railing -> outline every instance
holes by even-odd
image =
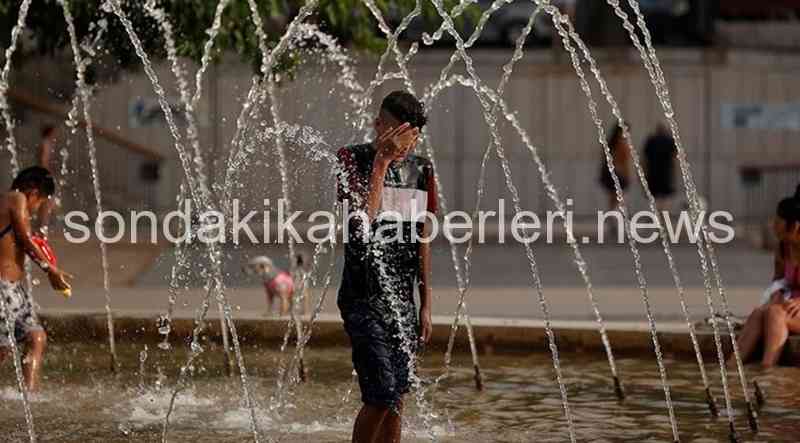
[[[13,103],[32,114],[26,117],[26,123],[17,128],[16,135],[19,142],[22,166],[31,165],[35,160],[34,153],[40,141],[39,131],[42,124],[49,123],[60,128],[60,136],[53,156],[54,162],[53,169],[61,185],[60,193],[63,210],[80,209],[94,215],[95,209],[93,184],[85,131],[81,130],[72,135],[64,125],[68,111],[58,104],[51,103],[18,90],[10,90],[7,95]],[[134,209],[159,210],[158,187],[165,156],[125,138],[115,131],[93,124],[95,137],[100,185],[104,209],[113,209],[119,211]],[[66,165],[67,175],[61,176],[62,155],[60,151],[66,147],[67,156]],[[81,118],[77,123],[82,130],[85,126],[85,121]]]
[[[745,165],[740,168],[740,175],[745,193],[745,213],[739,216],[752,224],[767,223],[775,213],[778,202],[785,197],[792,195],[800,182],[800,163],[787,163],[778,165]]]

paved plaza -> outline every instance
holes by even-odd
[[[476,318],[513,319],[541,319],[542,315],[524,249],[519,244],[493,245],[477,245],[472,260],[471,288],[467,300],[469,313]],[[117,244],[109,246],[112,306],[119,316],[155,317],[164,312],[167,305],[169,275],[174,261],[174,253],[170,246]],[[604,317],[610,321],[638,323],[646,320],[641,294],[633,268],[633,260],[627,245],[586,245],[581,248],[587,261],[594,292]],[[564,321],[591,321],[593,317],[586,289],[574,263],[571,248],[564,244],[535,244],[534,250],[543,285],[554,319]],[[56,246],[65,269],[76,274],[74,296],[68,301],[43,288],[36,291],[36,299],[46,314],[103,312],[105,304],[99,252],[96,244],[72,245],[56,240]],[[717,248],[724,283],[734,314],[744,315],[756,304],[772,273],[771,254],[766,251],[760,251],[743,242],[735,242]],[[240,318],[264,318],[266,307],[261,284],[241,272],[241,262],[258,254],[272,256],[281,266],[286,264],[286,248],[274,246],[226,247],[224,264],[226,291]],[[641,263],[648,286],[648,293],[657,319],[663,322],[681,322],[683,317],[664,253],[659,246],[641,247]],[[691,245],[674,245],[673,250],[691,314],[698,321],[708,315],[696,247]],[[455,309],[458,291],[449,248],[447,244],[434,244],[433,252],[434,315],[451,316]],[[205,252],[201,247],[188,250],[190,267],[187,290],[181,292],[176,313],[178,317],[191,318],[203,294]],[[338,313],[335,302],[342,261],[341,254],[337,253],[331,288],[327,294],[323,312],[334,318]],[[320,267],[327,270],[330,255],[325,255]]]

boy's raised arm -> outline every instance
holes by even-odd
[[[70,286],[67,280],[72,276],[55,267],[50,265],[48,259],[38,246],[33,241],[31,236],[30,217],[25,196],[19,193],[12,194],[10,209],[11,221],[16,239],[20,242],[24,251],[41,269],[47,273],[52,286],[55,290],[61,290],[68,289]]]

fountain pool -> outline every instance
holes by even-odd
[[[84,442],[161,441],[163,420],[179,366],[184,362],[182,353],[160,351],[155,344],[148,345],[147,358],[140,364],[144,344],[119,343],[120,375],[105,372],[108,351],[94,343],[50,343],[42,392],[32,396],[34,420],[43,424],[38,431],[39,441]],[[548,354],[508,354],[483,356],[485,391],[476,393],[471,383],[470,356],[454,355],[453,373],[435,389],[433,430],[441,442],[477,442],[564,441],[566,434],[559,394]],[[349,349],[342,348],[319,348],[308,354],[309,382],[298,386],[288,398],[291,405],[274,413],[267,408],[275,386],[275,369],[282,355],[275,351],[245,344],[243,348],[256,394],[258,426],[263,439],[285,442],[348,442],[352,420],[359,405],[357,386],[343,402],[351,386]],[[581,441],[668,441],[671,437],[670,423],[663,413],[664,401],[658,371],[651,358],[621,358],[618,363],[626,375],[627,400],[619,403],[610,391],[606,362],[597,356],[565,352],[564,374],[574,413],[576,438]],[[190,384],[178,395],[169,430],[170,441],[217,442],[240,442],[251,437],[249,412],[242,399],[238,378],[225,376],[219,353],[211,349],[197,360]],[[794,368],[780,368],[756,375],[768,398],[760,415],[761,432],[755,435],[748,432],[740,393],[734,389],[737,427],[743,440],[764,442],[795,441],[796,424],[800,421],[800,388],[795,381]],[[698,384],[695,362],[666,359],[683,441],[703,442],[728,441],[727,417],[709,420],[702,384]],[[9,431],[6,441],[25,441],[28,437],[20,398],[13,381],[12,367],[9,361],[0,368],[0,377],[6,381],[0,389],[0,428]],[[426,431],[409,396],[407,417],[410,421],[404,441],[426,441]],[[433,379],[442,369],[442,352],[429,351],[423,362],[423,379]]]

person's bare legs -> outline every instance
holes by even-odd
[[[787,313],[783,306],[779,304],[773,304],[768,307],[766,317],[764,321],[764,337],[765,335],[764,354],[761,365],[765,368],[769,368],[777,364],[781,354],[781,352],[789,334],[789,330],[787,326]]]
[[[28,341],[29,339],[28,351],[23,361],[25,382],[29,392],[34,392],[38,390],[41,370],[47,342],[47,337],[44,330],[38,330],[29,332]]]
[[[764,321],[768,306],[760,306],[751,313],[746,321],[740,334],[737,340],[737,344],[739,348],[742,361],[744,364],[750,359],[760,343],[764,332]],[[729,363],[731,357],[729,355]]]
[[[379,442],[383,443],[383,440],[378,440],[377,438],[382,428],[383,423],[389,412],[389,408],[380,407],[364,404],[355,420],[352,438],[352,443],[374,443]]]
[[[387,413],[382,425],[377,441],[383,443],[398,443],[401,441],[402,431],[402,426],[403,402],[401,399],[397,405],[396,409],[390,409]]]

